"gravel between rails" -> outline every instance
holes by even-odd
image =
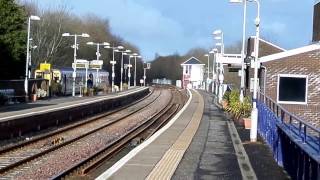
[[[23,166],[16,171],[11,173],[9,177],[16,179],[48,179],[62,171],[67,167],[69,167],[87,157],[88,156],[93,154],[97,151],[116,139],[129,130],[140,124],[149,117],[156,113],[166,106],[171,99],[171,95],[170,91],[166,90],[162,90],[160,97],[153,103],[152,108],[145,108],[144,110],[134,114],[133,115],[122,120],[95,133],[77,141],[67,146],[65,146],[57,150],[37,159],[33,161],[27,165]]]
[[[11,163],[17,162],[21,160],[31,156],[38,153],[42,152],[59,144],[52,144],[52,140],[59,138],[63,138],[63,141],[66,141],[74,139],[88,132],[97,128],[97,127],[101,127],[110,122],[118,119],[129,114],[130,113],[138,109],[147,105],[156,99],[160,95],[160,91],[157,91],[152,94],[146,99],[133,105],[126,109],[120,111],[114,114],[109,115],[104,118],[101,118],[91,122],[68,130],[52,136],[48,138],[43,139],[19,148],[9,152],[0,154],[0,169]],[[1,173],[0,176],[1,179]]]

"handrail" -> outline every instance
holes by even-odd
[[[308,122],[294,114],[290,112],[270,98],[261,92],[260,92],[258,97],[260,102],[265,104],[275,115],[278,118],[279,122],[289,130],[289,133],[294,134],[301,139],[302,142],[317,151],[318,155],[320,155],[320,129],[315,127]]]
[[[304,120],[302,119],[304,118],[299,117],[296,115],[290,112],[280,105],[273,100],[269,97],[265,95],[261,92],[259,93],[261,98],[261,96],[263,96],[270,101],[280,108],[284,113],[294,118],[295,120],[300,121],[304,124],[311,128],[312,129],[320,133],[320,128],[317,128],[312,125],[308,122]],[[277,115],[278,117],[278,114]]]

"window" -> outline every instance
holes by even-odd
[[[305,75],[299,75],[285,74],[282,74],[278,75],[278,103],[289,104],[307,104],[307,87],[308,77]]]

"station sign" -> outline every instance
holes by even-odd
[[[147,63],[147,69],[151,69],[151,63]]]
[[[87,69],[89,66],[89,62],[86,60],[79,59],[74,62],[76,63],[72,63],[72,68],[75,69]]]
[[[40,70],[44,72],[45,71],[50,71],[51,67],[51,64],[47,63],[40,63]]]
[[[90,61],[90,63],[89,68],[92,69],[102,69],[103,61],[101,60],[94,60]]]

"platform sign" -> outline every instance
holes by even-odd
[[[102,69],[103,61],[101,60],[94,60],[90,61],[90,63],[89,68],[92,69],[99,69],[97,70]]]
[[[151,69],[151,63],[147,63],[147,69]]]
[[[89,65],[89,62],[86,60],[79,59],[74,63],[72,63],[72,67],[75,69],[87,69]]]
[[[51,64],[47,63],[40,63],[40,70],[44,72],[45,71],[50,71],[51,67]]]

